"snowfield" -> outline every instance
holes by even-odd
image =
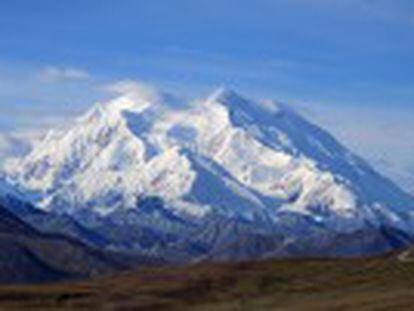
[[[277,246],[267,246],[262,253],[283,255],[287,252],[274,250],[310,237],[308,230],[322,230],[328,246],[338,235],[351,235],[357,232],[391,227],[409,234],[414,233],[412,218],[414,199],[376,172],[363,160],[338,143],[332,136],[304,119],[289,106],[268,101],[263,102],[247,99],[230,90],[220,89],[206,98],[185,102],[169,94],[132,91],[107,103],[98,103],[71,125],[68,130],[53,131],[25,157],[8,166],[6,173],[20,188],[31,193],[28,198],[35,206],[50,212],[70,215],[88,227],[105,227],[90,219],[95,217],[106,223],[127,224],[134,228],[150,227],[154,231],[176,236],[175,245],[184,239],[208,247],[207,253],[222,242],[217,236],[239,237],[246,233],[249,238],[254,235],[277,237]],[[159,198],[163,204],[154,206],[150,212],[142,214],[140,202],[144,198]],[[138,241],[130,248],[143,250],[142,244]],[[234,222],[225,234],[226,226],[220,221]],[[370,253],[364,251],[363,245],[359,253]],[[377,249],[393,248],[389,245]],[[119,241],[113,247],[121,247]],[[225,243],[235,244],[236,240]],[[151,251],[161,251],[153,247]]]

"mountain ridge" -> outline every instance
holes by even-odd
[[[151,228],[162,240],[159,245],[169,244],[174,250],[197,245],[197,249],[214,249],[221,247],[208,240],[192,239],[203,230],[218,230],[211,219],[232,220],[246,230],[246,236],[281,236],[277,243],[283,246],[291,240],[298,244],[307,239],[295,222],[303,222],[311,232],[327,231],[334,240],[336,235],[343,237],[375,227],[380,238],[382,227],[393,228],[409,235],[414,234],[413,217],[414,199],[371,168],[366,162],[343,146],[327,132],[307,121],[291,108],[283,104],[253,101],[230,90],[219,89],[205,99],[187,102],[168,94],[151,94],[129,93],[106,103],[96,105],[64,132],[53,132],[14,168],[9,169],[8,174],[21,187],[35,194],[31,202],[46,211],[70,215],[83,226],[94,231],[97,224],[101,235],[110,234],[107,229],[113,218],[136,228]],[[163,207],[154,213],[140,211],[138,199],[147,197],[160,198]],[[163,249],[158,246],[151,250],[140,245],[140,235],[133,244],[137,251],[162,253]],[[387,251],[390,247],[385,240],[382,251]],[[84,216],[86,211],[96,215],[91,218]],[[288,225],[281,223],[281,219],[294,222]],[[312,245],[323,235],[316,234]],[[262,224],[268,232],[260,234]]]
[[[17,283],[61,281],[63,280],[89,277],[95,275],[103,274],[122,269],[122,264],[105,255],[96,249],[91,248],[76,240],[63,235],[42,233],[26,223],[11,212],[0,203],[0,243],[2,251],[0,263],[0,283]]]

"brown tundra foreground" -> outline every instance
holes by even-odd
[[[414,262],[410,261],[410,253],[396,258],[392,256],[384,258],[345,260],[273,260],[257,262],[230,264],[201,264],[184,267],[149,268],[86,281],[80,281],[56,284],[11,286],[0,286],[0,310],[19,310],[23,309],[38,310],[180,310],[365,310],[414,310]]]

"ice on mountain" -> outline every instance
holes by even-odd
[[[231,90],[221,89],[204,99],[188,102],[171,95],[152,91],[147,94],[140,89],[126,88],[121,96],[107,103],[98,104],[66,130],[52,133],[9,172],[21,186],[38,194],[33,203],[45,209],[62,209],[75,214],[87,209],[103,215],[136,208],[136,198],[145,195],[160,197],[166,202],[165,208],[176,213],[205,219],[214,214],[252,221],[256,219],[277,219],[278,213],[295,213],[311,217],[336,230],[354,229],[365,225],[364,220],[372,222],[378,213],[393,223],[400,223],[413,206],[413,199],[377,173],[361,159],[354,155],[327,133],[304,119],[289,106],[273,102],[260,102],[246,99]],[[381,202],[383,209],[393,212],[375,212],[374,202]]]

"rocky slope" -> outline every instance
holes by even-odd
[[[240,259],[273,256],[341,255],[348,256],[375,254],[405,245],[414,231],[413,218],[414,199],[402,191],[387,179],[374,171],[366,162],[348,150],[322,129],[310,123],[286,105],[248,100],[232,91],[220,89],[205,99],[188,102],[168,94],[131,92],[109,102],[96,105],[66,129],[51,132],[28,156],[8,166],[7,174],[21,189],[30,194],[28,198],[33,204],[47,212],[68,215],[85,227],[109,241],[109,248],[162,256],[179,261],[210,259]]]

